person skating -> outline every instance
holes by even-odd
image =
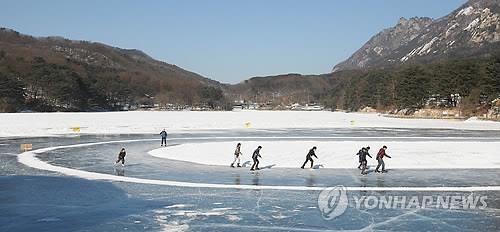
[[[378,164],[376,168],[375,172],[380,173],[379,169],[380,165],[382,168],[382,172],[386,172],[385,168],[385,164],[383,160],[384,156],[389,157],[387,158],[392,158],[392,157],[386,154],[386,152],[387,146],[384,145],[379,151],[377,155],[377,158]]]
[[[303,170],[304,168],[304,167],[309,160],[311,163],[311,168],[313,168],[313,161],[312,156],[315,156],[313,157],[318,158],[315,154],[315,150],[317,149],[315,146],[311,149],[310,149],[306,156],[306,160],[305,161],[301,167]]]
[[[164,129],[160,132],[161,140],[161,146],[165,145],[166,147],[167,145],[167,140],[166,142],[167,137],[167,133],[165,129]]]
[[[367,161],[366,156],[372,158],[370,154],[369,153],[370,148],[369,146],[365,148],[362,148],[360,151],[360,158],[359,156],[360,163],[360,167],[357,167],[361,169],[361,173],[362,175],[366,175],[367,173],[366,174],[367,165]]]
[[[356,155],[357,155],[359,159],[358,158],[359,164],[358,169],[361,169],[362,165],[362,159],[363,149],[365,149],[364,147],[360,149]]]
[[[241,147],[241,143],[238,143],[236,147],[236,149],[234,153],[235,158],[234,159],[230,166],[230,167],[234,168],[234,163],[237,162],[237,167],[241,167],[240,164],[240,155],[242,155],[241,150],[240,152]]]
[[[125,148],[122,148],[119,154],[118,155],[118,159],[115,163],[115,165],[119,163],[120,161],[122,162],[122,166],[124,166],[126,153]]]
[[[260,151],[262,147],[261,146],[257,146],[259,147],[254,151],[252,156],[253,162],[253,164],[250,170],[252,171],[255,170],[260,170],[259,166],[258,168],[259,162],[258,158],[260,157],[261,159]]]
[[[372,158],[368,153],[368,152],[370,148],[369,146],[367,147],[362,147],[358,152],[356,155],[358,156],[359,160],[359,166],[357,168],[361,170],[363,165],[363,162],[364,160],[365,162],[367,154],[370,158]]]

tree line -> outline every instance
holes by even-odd
[[[23,59],[17,59],[17,62],[27,63],[27,70],[21,70],[9,65],[3,65],[0,69],[0,112],[15,112],[28,110],[41,112],[60,111],[107,111],[120,110],[127,106],[146,104],[165,104],[170,103],[196,105],[194,104],[206,105],[214,109],[228,109],[228,101],[219,87],[179,83],[179,87],[185,86],[185,89],[173,89],[161,80],[152,80],[147,77],[141,77],[140,73],[132,75],[116,69],[82,64],[75,65],[50,63],[41,57],[35,57],[30,62]],[[4,58],[6,53],[0,50],[0,63]]]
[[[451,60],[428,64],[409,64],[389,69],[371,70],[340,79],[339,83],[333,87],[329,94],[322,100],[333,109],[341,109],[351,111],[356,111],[366,107],[370,107],[381,110],[406,110],[410,112],[425,107],[426,101],[431,95],[449,96],[453,94],[458,94],[463,97],[461,106],[466,113],[473,115],[482,107],[500,96],[500,56],[494,56],[487,59],[461,60]]]
[[[224,90],[221,87],[189,83],[178,83],[174,86],[166,81],[149,78],[138,73],[130,73],[111,68],[82,64],[74,65],[70,62],[64,64],[47,62],[43,57],[36,57],[31,60],[16,59],[17,63],[26,64],[20,68],[4,62],[7,55],[0,50],[0,112],[13,112],[26,110],[39,111],[98,111],[121,110],[127,105],[160,104],[170,103],[203,107],[219,110],[230,110],[232,105]],[[500,55],[484,59],[451,60],[427,64],[409,64],[385,69],[336,73],[317,77],[292,78],[294,84],[308,89],[313,100],[318,98],[329,108],[356,111],[368,106],[382,111],[404,110],[411,112],[424,107],[429,97],[434,95],[447,96],[458,93],[462,98],[460,106],[465,114],[474,115],[481,111],[487,104],[500,95]],[[286,79],[282,79],[275,89],[289,85]],[[301,85],[302,78],[308,82]],[[314,93],[315,88],[322,93]]]

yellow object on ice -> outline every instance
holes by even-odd
[[[351,125],[355,125],[355,121],[353,120],[351,120],[350,123]]]
[[[32,150],[32,144],[21,144],[20,146],[20,150],[23,151],[27,151]]]
[[[245,128],[251,128],[251,123],[250,122],[247,122],[243,125],[245,125]]]
[[[73,132],[78,133],[80,132],[80,127],[72,127],[70,128]]]

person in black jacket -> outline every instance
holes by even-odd
[[[366,175],[367,173],[366,174],[367,165],[367,161],[366,156],[367,156],[371,158],[373,157],[369,154],[369,150],[370,148],[369,146],[365,148],[363,148],[358,152],[360,164],[361,165],[357,168],[361,169],[361,173],[362,175]]]
[[[166,142],[167,137],[167,133],[165,129],[164,129],[160,132],[161,140],[161,146],[165,145],[166,147],[167,145],[167,140]]]
[[[122,148],[119,154],[118,155],[118,159],[115,163],[115,165],[119,163],[120,161],[122,162],[122,166],[124,166],[126,153],[125,148]]]
[[[362,170],[361,169],[362,165],[362,155],[364,149],[365,149],[364,147],[360,149],[356,155],[358,156],[359,160],[359,164],[358,169]]]
[[[262,147],[261,146],[257,146],[259,147],[254,151],[252,156],[253,162],[253,164],[250,170],[252,171],[255,170],[260,170],[259,166],[258,168],[259,162],[258,158],[260,157],[261,159],[260,151]]]
[[[315,150],[318,149],[314,146],[313,148],[309,150],[308,154],[306,155],[306,159],[304,163],[301,167],[303,170],[304,168],[304,167],[309,160],[311,163],[311,168],[313,168],[313,161],[312,156],[315,156],[313,157],[318,158],[315,154]]]

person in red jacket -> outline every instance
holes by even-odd
[[[384,156],[389,157],[387,158],[392,158],[392,157],[386,154],[386,152],[387,146],[384,145],[379,151],[376,158],[378,162],[378,164],[376,168],[375,172],[380,173],[379,168],[381,165],[382,167],[382,172],[386,172],[385,168],[385,164],[383,160]]]

